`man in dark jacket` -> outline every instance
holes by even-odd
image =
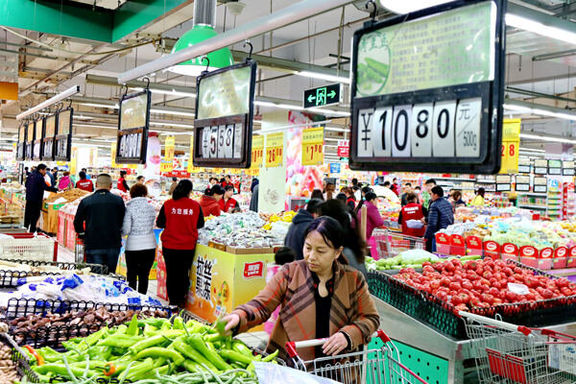
[[[450,225],[454,223],[454,218],[452,206],[448,200],[443,197],[444,193],[442,187],[438,186],[434,186],[431,190],[431,201],[428,217],[428,224],[425,235],[426,241],[426,249],[434,253],[436,250],[435,235],[439,230],[447,228]]]
[[[99,174],[96,181],[96,192],[82,200],[79,205],[74,221],[74,228],[80,238],[84,240],[86,259],[88,263],[107,265],[109,273],[115,273],[121,246],[121,233],[125,212],[125,206],[122,198],[111,193],[112,179],[109,174]]]
[[[24,220],[24,227],[32,233],[36,232],[37,228],[37,223],[39,219],[42,206],[44,191],[58,192],[58,190],[46,184],[44,177],[46,175],[47,169],[45,164],[39,164],[34,172],[33,172],[27,177],[25,185],[26,189],[26,202]]]
[[[296,260],[302,260],[303,258],[304,234],[311,222],[319,216],[320,210],[320,206],[324,201],[317,199],[311,199],[308,203],[305,209],[300,209],[296,216],[295,215],[290,226],[284,242],[285,246],[295,251],[296,255]]]

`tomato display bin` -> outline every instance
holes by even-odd
[[[553,260],[553,269],[563,269],[567,267],[567,262],[568,258],[566,257],[555,257]]]
[[[525,265],[531,267],[540,269],[544,270],[548,270],[552,269],[553,265],[553,259],[545,259],[532,257],[528,257],[522,256],[524,257],[520,257],[520,262]]]

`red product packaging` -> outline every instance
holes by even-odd
[[[501,248],[501,256],[503,260],[507,260],[509,259],[518,261],[519,252],[518,248],[515,244],[509,243],[504,243]]]
[[[456,234],[454,234],[450,236],[451,246],[451,254],[454,255],[462,256],[466,254],[466,250],[465,243],[463,236]]]
[[[494,241],[485,241],[483,244],[484,252],[484,256],[486,257],[490,257],[494,259],[499,259],[500,257],[500,245]]]
[[[440,254],[447,255],[451,255],[451,245],[450,236],[444,233],[438,233],[435,235],[436,241],[436,252]]]
[[[559,247],[554,250],[553,267],[555,269],[561,269],[566,268],[567,261],[568,257],[568,249],[565,247]]]
[[[572,247],[568,250],[568,256],[566,268],[576,268],[576,246]]]
[[[468,236],[465,241],[466,241],[467,254],[472,255],[482,255],[482,241],[479,237],[475,236]]]

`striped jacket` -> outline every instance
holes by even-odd
[[[281,357],[286,358],[284,347],[286,342],[314,339],[316,335],[316,309],[314,293],[314,282],[312,274],[304,260],[300,260],[285,265],[253,300],[232,311],[240,316],[239,332],[243,332],[266,321],[277,307],[281,306],[279,317],[271,336],[267,347],[268,353],[280,349]],[[334,292],[332,296],[330,315],[330,334],[332,335],[339,331],[346,333],[351,341],[351,350],[355,350],[361,345],[367,343],[379,325],[379,316],[369,292],[363,274],[348,266],[336,263],[334,275]],[[309,360],[315,357],[314,347],[297,351],[304,360]]]

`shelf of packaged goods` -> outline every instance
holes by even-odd
[[[524,196],[524,195],[529,196],[547,197],[547,194],[545,193],[541,193],[523,192],[518,192],[519,195]]]
[[[496,184],[496,183],[495,179],[494,181],[486,180],[476,180],[475,183],[480,184]]]
[[[476,179],[464,178],[454,178],[436,177],[438,178],[434,178],[438,181],[444,181],[461,182],[476,182]]]
[[[519,204],[520,209],[521,208],[534,209],[542,210],[546,210],[548,208],[545,206],[540,206],[525,204]]]

